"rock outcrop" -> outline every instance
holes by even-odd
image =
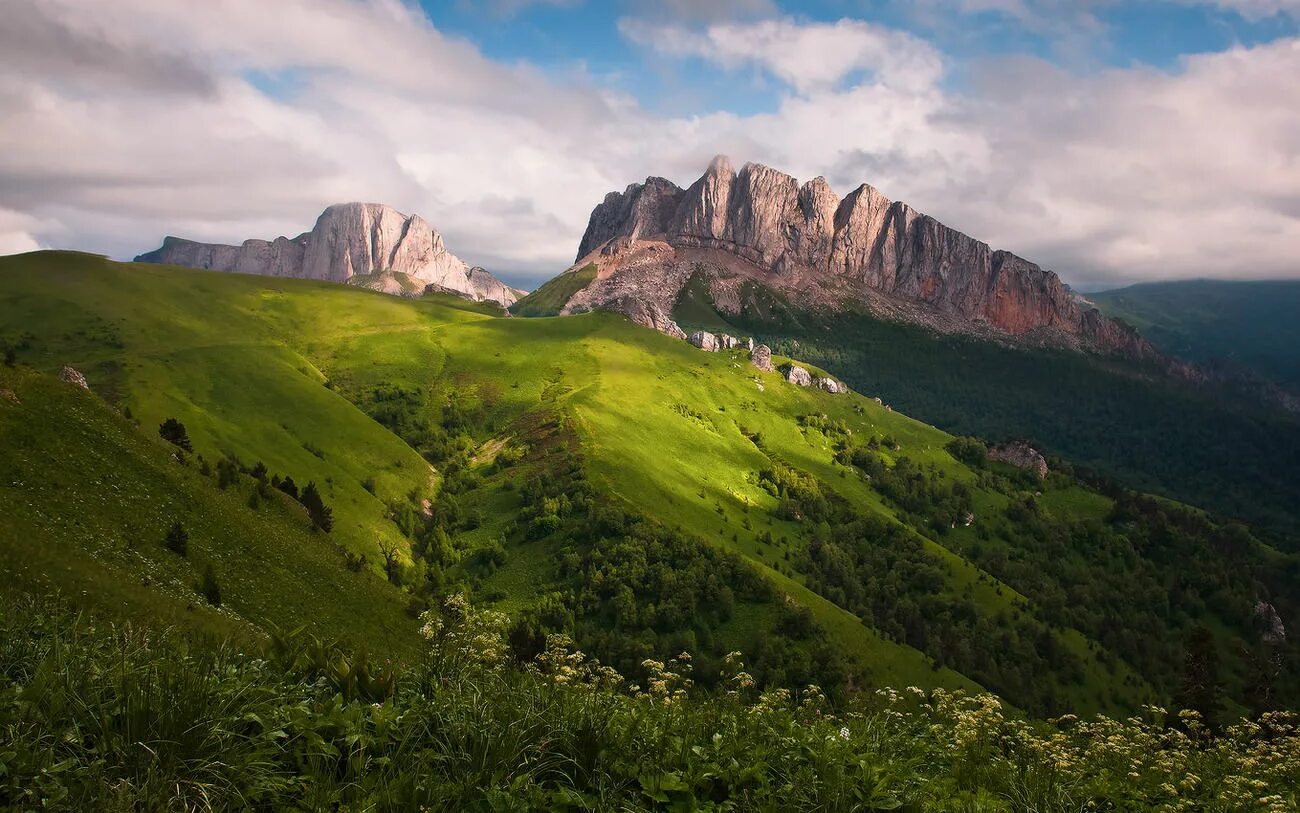
[[[418,215],[408,216],[382,204],[347,203],[330,206],[320,215],[311,231],[292,238],[280,237],[270,241],[249,238],[239,246],[201,243],[168,236],[159,249],[137,256],[135,261],[169,264],[247,274],[314,279],[355,284],[397,294],[418,296],[430,290],[454,293],[478,301],[492,301],[507,307],[521,295],[481,268],[472,268],[447,250],[439,233]]]
[[[687,335],[657,304],[633,297],[625,297],[608,305],[606,309],[625,315],[633,323],[656,330],[674,338],[685,340]]]
[[[82,373],[69,365],[65,364],[61,370],[59,376],[60,380],[88,390],[90,389],[86,378]]]
[[[708,352],[716,352],[719,348],[719,344],[718,337],[711,333],[706,331],[696,331],[690,335],[689,342],[694,346]]]
[[[1000,461],[1032,472],[1041,480],[1047,477],[1049,470],[1044,456],[1032,446],[1022,441],[1015,441],[990,449],[987,455],[990,459]]]
[[[1260,627],[1261,640],[1266,643],[1275,645],[1284,643],[1286,639],[1286,630],[1280,615],[1271,603],[1261,600],[1256,602],[1254,609],[1256,619]]]
[[[832,394],[842,394],[848,392],[847,386],[842,383],[827,377],[818,377],[813,380],[812,385],[825,391]]]
[[[734,296],[729,281],[741,276],[785,292],[808,306],[834,308],[856,300],[886,315],[950,331],[997,334],[1035,343],[1153,358],[1156,353],[1139,335],[1076,298],[1054,273],[951,229],[864,184],[840,200],[822,177],[801,184],[792,177],[759,164],[747,164],[736,172],[727,158],[716,157],[704,175],[685,190],[658,176],[610,194],[594,209],[578,250],[578,263],[594,262],[599,270],[597,280],[574,298],[589,309],[635,290],[669,310],[692,274],[710,270],[710,291],[721,307]]]
[[[784,375],[787,381],[792,384],[799,386],[807,387],[812,385],[812,377],[808,370],[798,365],[790,365],[785,371]]]
[[[771,358],[771,352],[768,346],[760,344],[753,348],[750,353],[750,361],[752,365],[760,370],[767,372],[773,372],[775,371]]]

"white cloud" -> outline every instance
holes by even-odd
[[[667,56],[698,56],[728,69],[750,66],[766,71],[804,95],[829,89],[860,72],[867,72],[880,83],[903,88],[923,89],[935,84],[942,72],[942,58],[931,46],[908,34],[857,20],[844,19],[833,23],[799,23],[787,18],[748,23],[724,23],[712,25],[700,32],[684,26],[659,26],[628,17],[620,22],[620,30],[630,39]]]
[[[43,247],[31,232],[38,225],[28,216],[8,209],[0,208],[0,255],[15,254],[38,250]]]
[[[429,218],[461,257],[496,270],[551,274],[570,263],[589,213],[607,192],[654,173],[689,183],[716,151],[769,164],[805,178],[824,173],[842,194],[863,180],[983,239],[1054,267],[1075,283],[1208,274],[1220,276],[1299,275],[1300,219],[1300,90],[1278,78],[1300,75],[1300,40],[1195,57],[1178,71],[1118,70],[1081,78],[1039,62],[1008,61],[990,65],[959,95],[944,84],[942,55],[920,39],[864,23],[817,24],[780,19],[683,29],[679,21],[624,26],[662,60],[692,55],[725,68],[760,71],[786,90],[771,113],[656,116],[576,69],[562,76],[493,61],[398,0],[228,0],[219,4],[118,0],[19,0],[6,11],[22,17],[28,36],[64,48],[0,48],[0,252],[51,244],[127,256],[153,248],[166,233],[222,242],[303,232],[326,204],[346,200],[382,201]],[[250,76],[287,78],[285,94],[267,94]]]

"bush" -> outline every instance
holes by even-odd
[[[219,607],[222,602],[222,597],[220,588],[214,571],[210,563],[205,566],[199,588],[200,592],[208,603],[215,607]]]
[[[973,468],[983,468],[987,462],[987,446],[982,440],[972,437],[955,437],[945,445],[945,449],[956,459]]]
[[[188,539],[188,534],[181,522],[178,521],[173,523],[164,541],[166,548],[172,552],[182,557],[187,557]]]
[[[185,425],[172,416],[163,421],[159,428],[159,434],[163,439],[187,452],[193,451]]]

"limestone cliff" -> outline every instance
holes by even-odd
[[[396,294],[419,295],[429,290],[447,291],[478,301],[493,301],[508,307],[520,294],[481,268],[472,268],[447,250],[439,233],[418,215],[408,216],[382,204],[346,203],[326,207],[311,231],[294,238],[279,237],[272,241],[249,239],[238,246],[200,243],[168,236],[159,249],[136,257],[136,262],[153,262],[240,273],[315,279],[360,285]]]
[[[607,300],[639,295],[668,312],[691,274],[706,272],[715,301],[725,307],[736,278],[750,279],[792,295],[809,307],[842,307],[844,302],[859,301],[880,314],[950,331],[996,334],[1035,343],[1144,357],[1155,353],[1140,336],[1076,299],[1055,273],[947,227],[864,184],[840,200],[822,177],[804,183],[763,165],[747,164],[736,172],[728,159],[719,155],[701,178],[685,190],[657,176],[608,195],[593,211],[578,252],[579,262],[596,262],[598,279],[572,299],[570,311],[602,306]]]

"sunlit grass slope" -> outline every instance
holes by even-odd
[[[0,367],[0,569],[4,592],[57,593],[76,605],[153,624],[168,624],[248,640],[275,626],[286,630],[304,625],[326,638],[343,638],[361,647],[395,653],[409,653],[416,642],[416,623],[406,616],[404,597],[373,574],[349,572],[337,547],[325,534],[313,532],[302,508],[277,491],[250,508],[251,480],[222,490],[188,464],[173,459],[174,447],[144,434],[93,393],[30,369]],[[222,594],[220,608],[211,606],[196,589],[204,570],[211,566]],[[164,538],[178,521],[189,535],[185,557],[165,549]]]
[[[116,263],[83,254],[42,253],[0,260],[0,340],[18,348],[18,361],[52,373],[66,362],[85,372],[94,391],[138,420],[150,443],[159,421],[176,416],[188,426],[196,451],[212,461],[226,454],[320,486],[338,521],[330,540],[312,551],[336,562],[335,542],[375,560],[378,547],[408,544],[388,515],[388,502],[414,495],[437,499],[438,475],[422,457],[353,403],[372,387],[425,388],[431,412],[452,401],[482,416],[474,428],[485,458],[542,416],[554,417],[575,435],[589,478],[602,492],[669,527],[677,527],[751,561],[789,601],[803,605],[873,682],[955,687],[975,684],[915,649],[887,637],[813,590],[792,564],[807,533],[798,523],[775,518],[776,499],[758,482],[758,471],[776,462],[807,473],[862,513],[902,521],[862,476],[833,460],[835,439],[799,423],[800,415],[827,416],[860,437],[889,436],[899,444],[893,452],[975,490],[977,511],[1005,509],[1007,497],[978,487],[975,474],[944,450],[950,436],[856,394],[834,396],[789,385],[778,375],[757,372],[741,354],[708,354],[609,314],[533,319],[499,318],[482,307],[442,295],[408,300],[337,285]],[[1083,662],[1084,679],[1053,686],[1071,707],[1084,711],[1135,705],[1149,690],[1122,662],[1102,665],[1092,644],[1075,630],[1047,632]],[[970,564],[953,543],[908,526],[943,566],[942,594],[968,597],[986,618],[1034,617],[1034,602]],[[482,594],[496,594],[504,609],[521,609],[550,588],[558,549],[518,545],[503,568],[485,577]],[[506,472],[494,474],[459,499],[484,509],[484,525],[464,537],[467,544],[492,544],[520,507]],[[770,633],[771,617],[745,610],[725,627],[736,648],[746,649]],[[1061,483],[1042,487],[1062,510],[1098,511],[1106,499]],[[69,537],[70,552],[83,543],[65,528],[46,524],[34,538]],[[146,528],[127,524],[121,536],[159,538],[156,522]]]

